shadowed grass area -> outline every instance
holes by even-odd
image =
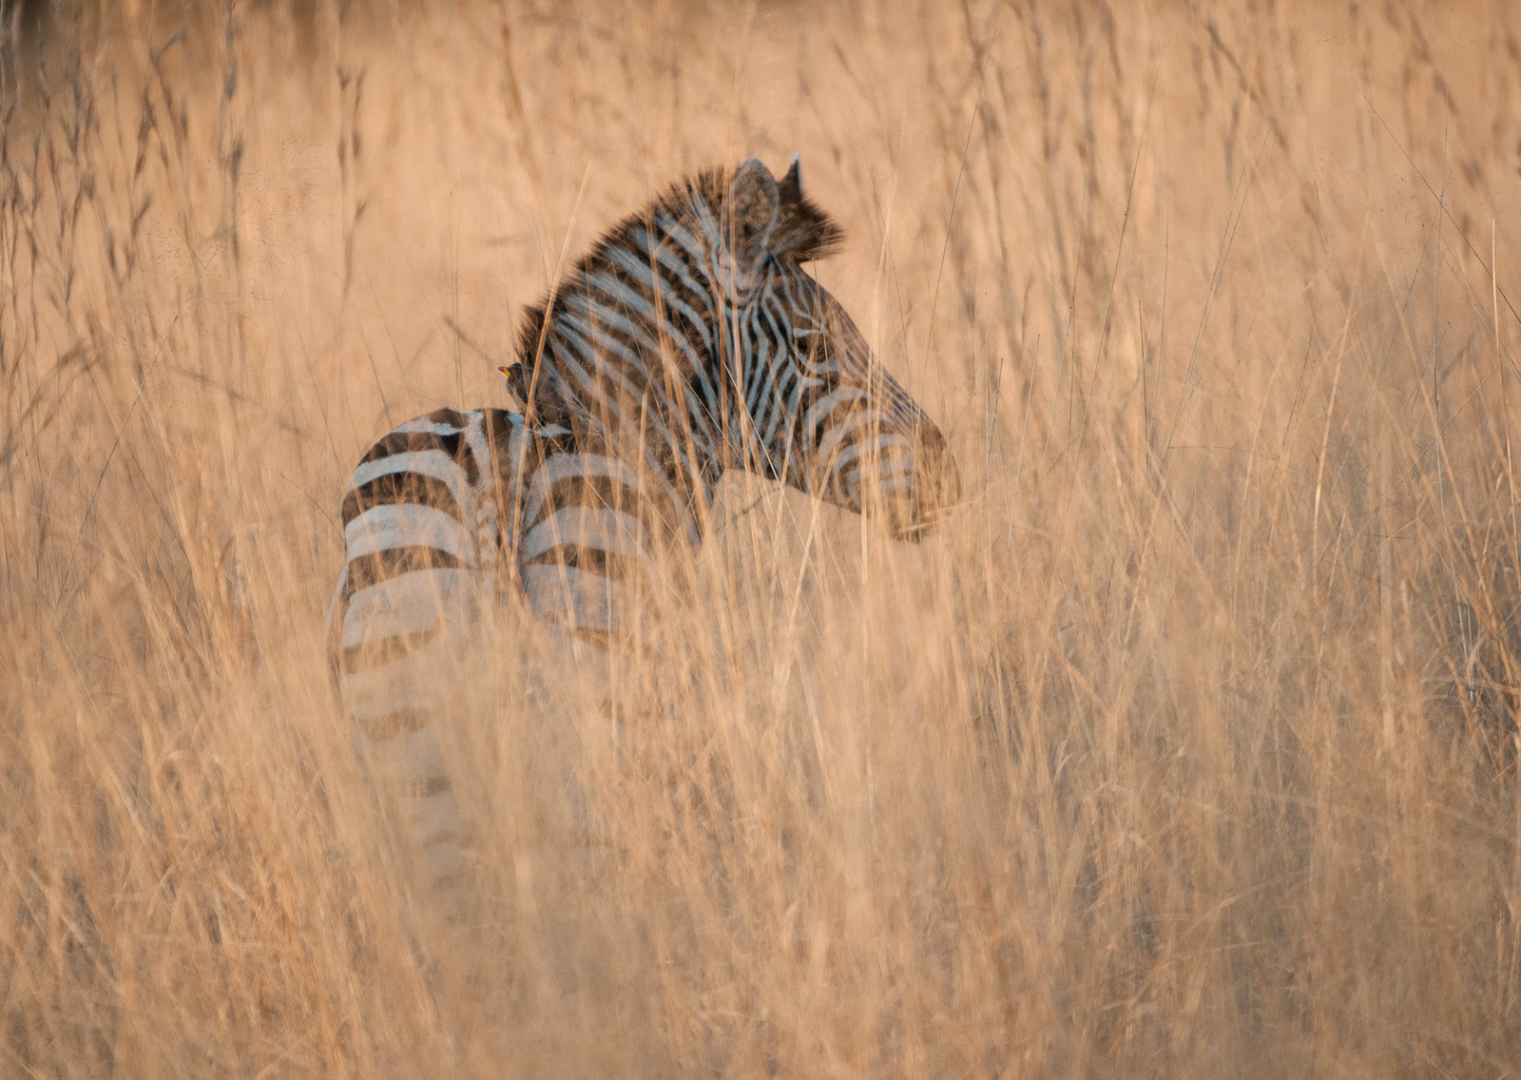
[[[337,3],[140,3],[61,4],[0,40],[0,1074],[59,1076],[1507,1077],[1521,1060],[1521,795],[1516,782],[1521,587],[1511,420],[1521,404],[1521,15],[1509,4],[1237,8],[1035,3],[965,5]],[[693,605],[668,617],[678,647],[645,680],[652,707],[616,747],[605,719],[573,708],[578,674],[554,670],[520,610],[483,630],[473,725],[441,733],[474,835],[479,897],[464,930],[441,920],[358,769],[324,658],[323,615],[343,554],[336,512],[347,472],[376,435],[431,407],[510,404],[500,378],[519,315],[602,229],[687,172],[755,154],[779,171],[796,150],[812,196],[847,227],[845,250],[815,270],[950,439],[968,499],[938,534],[916,547],[753,476],[725,478]]]

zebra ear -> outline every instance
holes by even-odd
[[[737,169],[726,200],[724,220],[726,235],[739,268],[749,270],[765,255],[768,240],[777,223],[780,200],[777,182],[764,164],[757,159],[749,158]]]
[[[774,256],[787,258],[799,264],[825,257],[838,247],[842,239],[842,230],[821,209],[804,195],[799,154],[794,153],[789,169],[777,185],[780,204],[777,223],[768,239],[768,249]]]
[[[795,205],[801,203],[803,198],[803,188],[800,167],[800,155],[795,152],[793,156],[788,171],[778,183],[778,189],[780,202],[785,205],[790,204]]]

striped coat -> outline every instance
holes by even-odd
[[[517,363],[504,371],[523,411],[442,409],[397,427],[363,455],[342,503],[347,558],[330,611],[330,651],[357,740],[378,779],[393,789],[412,837],[448,907],[463,904],[466,836],[434,730],[449,717],[450,665],[469,652],[481,622],[518,590],[545,626],[590,648],[638,655],[658,627],[662,555],[700,544],[715,483],[726,469],[744,467],[881,521],[899,539],[920,537],[960,495],[956,469],[939,429],[876,361],[844,309],[802,267],[836,247],[840,231],[803,193],[797,158],[780,182],[755,159],[681,183],[609,232],[544,303],[527,313]]]

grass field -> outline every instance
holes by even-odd
[[[1512,429],[1521,419],[1521,10],[1512,4],[691,3],[133,2],[13,5],[0,68],[0,1075],[50,1077],[1515,1077],[1521,1074],[1520,554]],[[477,911],[463,930],[441,920],[356,766],[323,654],[323,615],[343,555],[338,500],[356,456],[386,428],[433,406],[511,403],[499,377],[519,315],[600,230],[688,171],[757,154],[778,171],[799,151],[811,194],[847,228],[845,251],[815,269],[951,439],[967,501],[919,547],[752,477],[728,477],[676,649],[646,691],[661,706],[622,757],[512,616],[491,631],[476,723],[444,734],[476,843]],[[566,772],[584,792],[601,847],[566,842]]]

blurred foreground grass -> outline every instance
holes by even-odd
[[[1512,440],[1521,335],[1521,14],[1505,3],[1105,7],[1102,3],[500,5],[66,3],[0,49],[0,1074],[43,1076],[1516,1076],[1521,1055],[1521,804],[1516,781],[1518,542]],[[816,269],[951,438],[971,499],[943,534],[913,549],[754,478],[729,477],[678,669],[689,696],[615,761],[595,717],[565,714],[566,677],[535,664],[532,628],[508,620],[489,644],[477,727],[446,734],[479,842],[480,915],[465,934],[441,926],[357,775],[322,653],[322,616],[341,557],[337,499],[356,455],[387,426],[437,405],[508,404],[498,378],[518,313],[602,227],[687,171],[755,153],[779,169],[797,149],[814,196],[847,226],[846,252]],[[563,771],[578,773],[609,842],[595,874],[556,824]]]

